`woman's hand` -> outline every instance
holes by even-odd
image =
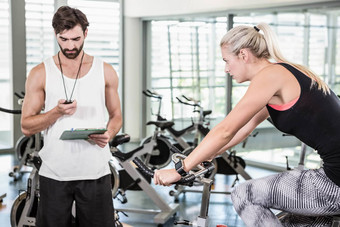
[[[173,183],[179,181],[181,178],[180,173],[179,175],[175,169],[163,169],[161,170],[155,170],[154,177],[154,181],[155,185],[158,185],[169,186]]]

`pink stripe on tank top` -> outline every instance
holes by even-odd
[[[285,104],[281,105],[268,104],[270,107],[276,110],[281,111],[288,110],[290,108],[298,101],[299,97],[298,97],[293,100]]]

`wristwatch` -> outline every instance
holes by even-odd
[[[179,161],[175,163],[175,168],[178,173],[182,176],[186,176],[187,174],[187,172],[185,172],[183,162],[183,160],[179,160]]]

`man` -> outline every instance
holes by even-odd
[[[117,92],[118,86],[118,77],[113,67],[97,58],[84,53],[83,47],[87,34],[89,24],[85,15],[79,10],[67,6],[63,6],[58,9],[53,18],[52,24],[60,50],[56,55],[46,60],[32,69],[27,79],[25,100],[22,109],[22,115],[21,124],[23,133],[27,136],[44,131],[44,146],[39,153],[42,160],[42,165],[39,171],[40,179],[40,199],[36,227],[47,227],[51,226],[62,227],[71,226],[71,211],[74,200],[76,205],[76,221],[79,226],[91,226],[110,227],[114,226],[114,213],[112,201],[110,171],[108,163],[111,157],[108,143],[121,128],[122,120],[119,97]],[[102,134],[90,135],[88,140],[61,140],[60,137],[63,132],[72,128],[107,128],[106,132]]]

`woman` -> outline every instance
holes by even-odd
[[[236,187],[232,193],[232,200],[236,210],[246,225],[250,227],[303,226],[330,226],[331,219],[330,215],[340,214],[340,123],[338,119],[340,115],[340,103],[338,98],[318,76],[305,67],[288,62],[282,55],[279,49],[276,37],[267,24],[261,23],[254,27],[239,26],[232,29],[223,37],[220,44],[226,71],[239,83],[250,81],[249,88],[244,96],[223,121],[216,126],[211,131],[190,155],[174,169],[160,170],[156,171],[154,178],[155,184],[168,185],[180,179],[180,174],[184,174],[198,164],[214,157],[244,140],[255,128],[259,124],[270,116],[275,126],[280,130],[295,136],[308,145],[317,150],[323,162],[323,167],[315,170],[295,170],[245,182]],[[286,211],[293,215],[287,216],[281,221],[271,212],[270,208]]]

